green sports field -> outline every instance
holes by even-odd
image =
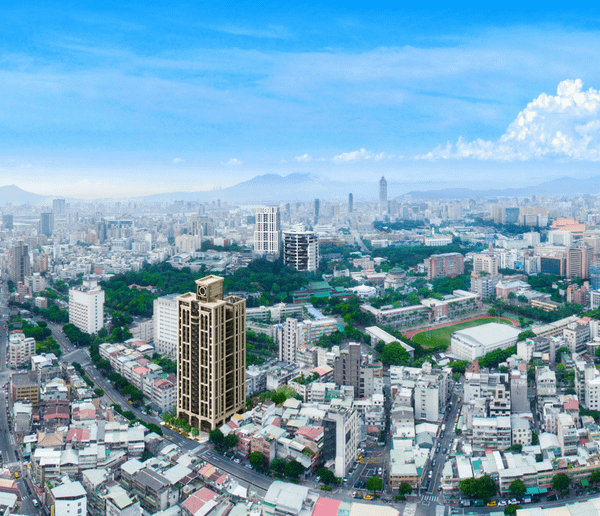
[[[488,317],[490,318],[485,318],[468,321],[441,328],[430,330],[424,330],[423,332],[415,334],[412,338],[412,341],[426,348],[447,348],[450,344],[450,339],[453,332],[480,325],[496,322],[506,324],[512,324],[508,321],[503,319],[498,319],[494,317]]]

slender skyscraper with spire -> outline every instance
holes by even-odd
[[[383,175],[379,182],[379,212],[381,213],[387,211],[387,182]]]

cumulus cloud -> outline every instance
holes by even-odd
[[[243,163],[243,161],[236,158],[231,158],[226,162],[222,163],[223,165],[230,166],[241,166]]]
[[[185,160],[181,158],[174,158],[172,161],[173,164],[176,164],[183,163]]]
[[[375,155],[371,152],[363,148],[358,151],[354,151],[340,154],[333,157],[332,161],[339,164],[353,162],[357,161],[362,160],[372,159]]]
[[[300,156],[296,156],[294,159],[299,162],[308,162],[312,161],[312,157],[309,154],[305,153],[305,154]]]
[[[335,163],[340,164],[360,161],[363,160],[369,160],[373,159],[374,161],[378,162],[395,158],[395,155],[383,152],[376,154],[363,148],[359,150],[340,154],[333,157],[332,160]]]
[[[460,137],[455,145],[449,142],[444,146],[440,146],[425,155],[415,156],[415,159],[433,160],[471,158],[483,160],[512,161],[522,161],[539,158],[564,158],[586,161],[600,161],[600,91],[592,88],[584,92],[582,80],[563,80],[558,86],[556,96],[542,94],[525,108],[508,127],[505,133],[496,142],[479,139],[469,142]]]

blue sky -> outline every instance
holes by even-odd
[[[528,11],[505,7],[505,11],[387,9],[348,3],[282,5],[232,2],[227,4],[115,3],[101,9],[90,3],[40,3],[36,6],[4,8],[0,23],[0,184],[15,184],[37,193],[91,197],[122,196],[182,190],[203,190],[231,184],[265,173],[309,172],[339,180],[376,180],[384,173],[390,182],[409,185],[432,177],[437,185],[482,187],[510,183],[529,183],[565,175],[593,175],[600,157],[600,38],[598,13],[581,11]]]

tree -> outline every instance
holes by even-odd
[[[304,466],[295,460],[292,460],[285,465],[284,472],[287,477],[291,479],[296,480],[304,473]]]
[[[478,497],[487,500],[491,499],[495,495],[497,491],[497,486],[493,480],[489,475],[485,475],[477,479],[477,493]]]
[[[209,439],[214,445],[218,447],[222,447],[224,442],[224,436],[222,432],[218,429],[215,429],[209,432]]]
[[[282,475],[284,474],[287,461],[283,458],[275,458],[272,462],[270,468],[274,471]]]
[[[505,515],[515,515],[519,509],[521,509],[522,508],[518,505],[509,505],[505,507],[504,512]]]
[[[95,394],[100,398],[104,396],[104,391],[102,389],[98,388],[94,389]]]
[[[402,482],[399,487],[399,494],[400,496],[404,496],[412,493],[412,487],[409,483],[405,482]]]
[[[536,432],[532,432],[532,445],[536,445],[539,444],[539,437],[537,433]]]
[[[316,472],[322,483],[328,485],[334,483],[336,478],[333,472],[330,470],[326,468],[323,467],[319,469]]]
[[[518,342],[520,342],[525,340],[528,338],[535,338],[536,336],[536,334],[531,330],[526,330],[518,334]]]
[[[381,360],[384,364],[389,365],[407,365],[410,361],[410,355],[399,342],[392,342],[386,345],[381,353]]]
[[[230,433],[228,435],[224,437],[223,444],[224,449],[227,450],[234,448],[235,448],[238,442],[239,438],[236,434]]]
[[[509,490],[511,494],[517,498],[520,498],[525,495],[526,491],[526,487],[524,483],[521,479],[515,479],[510,485]]]
[[[562,354],[565,353],[569,353],[569,348],[565,346],[562,346],[556,351],[555,358],[556,363],[560,363],[562,359]]]
[[[197,437],[199,434],[199,429],[197,427],[193,427],[191,432],[192,434],[192,436]]]
[[[262,471],[267,468],[267,460],[264,454],[258,451],[255,451],[250,454],[249,459],[250,463],[253,468],[257,470]]]
[[[560,492],[568,490],[570,483],[570,479],[565,473],[559,473],[553,477],[552,481],[552,485],[554,490]]]
[[[514,452],[515,453],[520,454],[522,451],[523,445],[521,444],[513,444],[515,445],[511,445],[506,451]]]
[[[590,479],[592,483],[596,484],[597,483],[600,481],[600,470],[596,470],[592,471]]]
[[[372,477],[367,480],[366,484],[366,488],[374,493],[381,490],[383,487],[383,482],[381,478],[379,477]]]

